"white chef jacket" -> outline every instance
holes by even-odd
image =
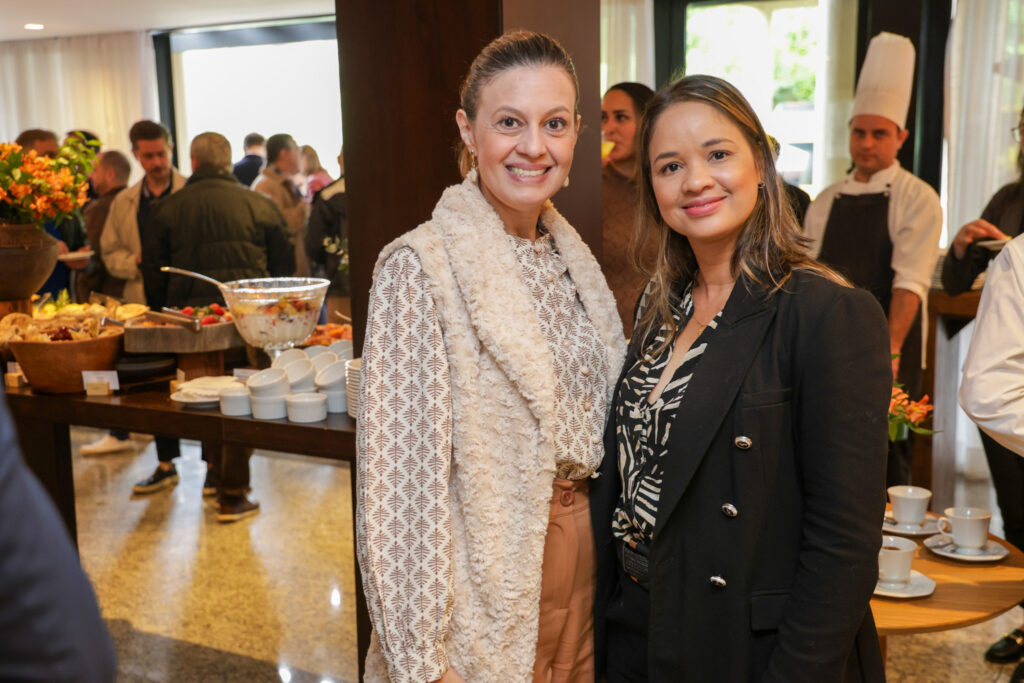
[[[966,360],[959,395],[960,404],[971,419],[983,430],[999,443],[1020,455],[1024,455],[1024,235],[1011,240],[989,267],[977,315],[975,329]]]
[[[823,190],[809,206],[804,220],[804,232],[812,241],[810,247],[812,256],[817,257],[820,252],[826,227],[834,199],[838,194],[857,195],[882,193],[888,189],[890,194],[888,231],[893,247],[891,264],[894,274],[893,288],[905,289],[918,295],[924,307],[938,256],[942,225],[942,210],[938,194],[926,183],[902,168],[896,161],[892,166],[876,173],[866,182],[856,181],[852,171],[847,177]]]

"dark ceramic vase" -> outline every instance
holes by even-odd
[[[31,224],[8,224],[0,222],[0,301],[16,301],[30,298],[45,282],[52,272],[57,261],[58,251],[58,241],[41,229]]]

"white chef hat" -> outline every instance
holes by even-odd
[[[882,31],[871,40],[858,80],[852,116],[870,114],[884,117],[894,122],[903,130],[906,126],[906,120],[912,91],[915,60],[915,50],[911,41],[904,36]]]

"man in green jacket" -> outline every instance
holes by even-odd
[[[271,200],[242,186],[232,174],[230,142],[221,134],[209,132],[198,135],[192,142],[190,151],[193,174],[182,189],[162,202],[153,212],[143,237],[141,267],[147,302],[156,311],[165,306],[202,306],[224,301],[215,286],[194,279],[168,275],[159,268],[169,265],[202,273],[223,282],[240,279],[291,275],[294,269],[294,247],[290,240],[283,215]],[[258,503],[248,500],[250,449],[227,447],[216,453],[204,445],[204,455],[209,469],[207,478],[218,490],[219,522],[231,522],[258,513]],[[174,467],[169,463],[160,463],[159,468]]]

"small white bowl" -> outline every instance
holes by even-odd
[[[271,367],[276,368],[280,367],[283,368],[295,360],[307,359],[306,352],[301,349],[296,348],[292,348],[284,351],[272,362]]]
[[[252,396],[269,397],[284,397],[289,391],[289,384],[287,374],[282,368],[268,368],[253,375],[247,380],[246,385]]]
[[[328,347],[329,350],[337,355],[339,359],[351,359],[353,356],[353,344],[352,340],[340,340],[333,343]]]
[[[348,406],[347,391],[343,389],[335,390],[329,390],[325,389],[320,392],[327,397],[327,409],[329,413],[342,413],[346,412]]]
[[[346,370],[343,362],[335,362],[322,369],[316,374],[315,379],[317,386],[322,389],[341,390],[345,388],[346,382]]]
[[[311,361],[314,367],[314,372],[317,373],[332,363],[337,362],[338,357],[334,354],[328,351],[317,355],[311,359]]]
[[[357,373],[361,371],[361,358],[354,358],[346,361],[346,368],[351,372],[355,372]]]
[[[312,384],[315,376],[315,372],[313,364],[310,360],[304,358],[291,362],[283,368],[287,374],[289,383],[293,390],[289,393],[295,393],[294,388],[301,385],[308,384]]]
[[[329,397],[318,393],[303,393],[286,396],[287,416],[289,421],[300,423],[318,422],[326,419],[328,411],[327,402]]]
[[[322,345],[314,345],[303,348],[303,350],[308,358],[311,360],[320,355],[330,352],[329,347]]]
[[[278,419],[286,417],[287,413],[286,406],[286,398],[283,396],[261,397],[257,396],[250,396],[253,417],[257,419],[266,420]]]
[[[237,387],[222,389],[219,396],[220,404],[221,413],[228,416],[242,416],[251,414],[251,409],[249,391],[244,385]]]

